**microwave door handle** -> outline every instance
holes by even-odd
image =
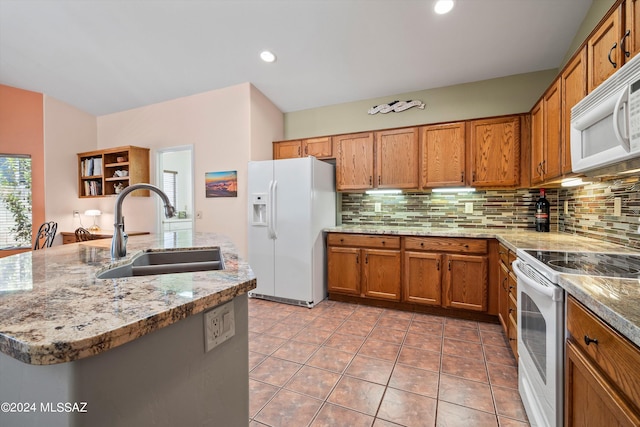
[[[613,127],[615,135],[625,151],[630,152],[630,143],[628,135],[628,131],[627,127],[628,119],[627,108],[626,108],[628,101],[628,88],[625,89],[620,96],[617,101],[613,113]],[[620,129],[619,120],[619,113],[621,109],[623,110],[624,128],[626,134],[627,135],[623,136]]]

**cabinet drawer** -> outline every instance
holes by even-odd
[[[570,297],[567,303],[567,329],[571,340],[583,351],[588,355],[603,372],[629,399],[636,407],[640,407],[640,369],[640,349],[634,345],[603,322],[574,299]]]
[[[510,295],[513,295],[514,299],[518,300],[517,299],[517,278],[514,273],[510,271],[508,275],[508,291]]]
[[[76,239],[75,234],[62,234],[63,240],[63,244],[67,244],[76,243]]]
[[[355,234],[351,234],[329,233],[327,239],[328,246],[342,246],[376,248],[400,249],[400,237],[394,236],[367,235]]]
[[[514,294],[509,294],[508,303],[509,307],[508,311],[509,315],[509,317],[513,319],[513,323],[517,325],[517,318],[518,320],[517,311],[517,300]]]
[[[487,253],[487,241],[482,239],[453,238],[425,237],[404,237],[404,246],[406,250],[442,251],[452,253]]]
[[[501,243],[499,245],[499,252],[500,260],[506,265],[509,270],[511,270],[511,264],[510,266],[509,256],[510,252],[508,248]]]

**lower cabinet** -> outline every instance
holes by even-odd
[[[511,264],[516,258],[515,253],[500,243],[499,248],[499,275],[498,298],[498,316],[515,358],[518,359],[517,344],[517,279],[512,269]]]
[[[401,266],[400,238],[350,234],[329,234],[327,259],[328,271],[328,293],[339,293],[364,297],[396,301],[400,300]]]
[[[607,325],[573,298],[569,297],[567,304],[567,330],[565,378],[565,427],[613,426],[640,426],[640,358],[640,349]]]
[[[328,288],[330,296],[347,295],[380,300],[384,300],[428,306],[478,312],[487,312],[489,283],[488,264],[488,242],[483,239],[383,236],[337,233],[330,233],[327,238]]]

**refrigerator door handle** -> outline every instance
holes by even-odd
[[[274,180],[271,192],[272,192],[271,197],[271,223],[272,237],[274,240],[277,239],[277,231],[276,227],[277,215],[277,180]]]
[[[269,183],[268,195],[268,199],[267,201],[268,205],[267,218],[267,237],[273,240],[275,232],[273,229],[273,218],[271,210],[273,205],[273,188],[274,182],[272,179]]]

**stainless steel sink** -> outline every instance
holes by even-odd
[[[120,265],[101,271],[96,274],[96,278],[103,279],[174,273],[220,270],[224,269],[224,263],[219,246],[208,248],[181,249],[165,250],[147,250],[132,257],[128,263]]]

